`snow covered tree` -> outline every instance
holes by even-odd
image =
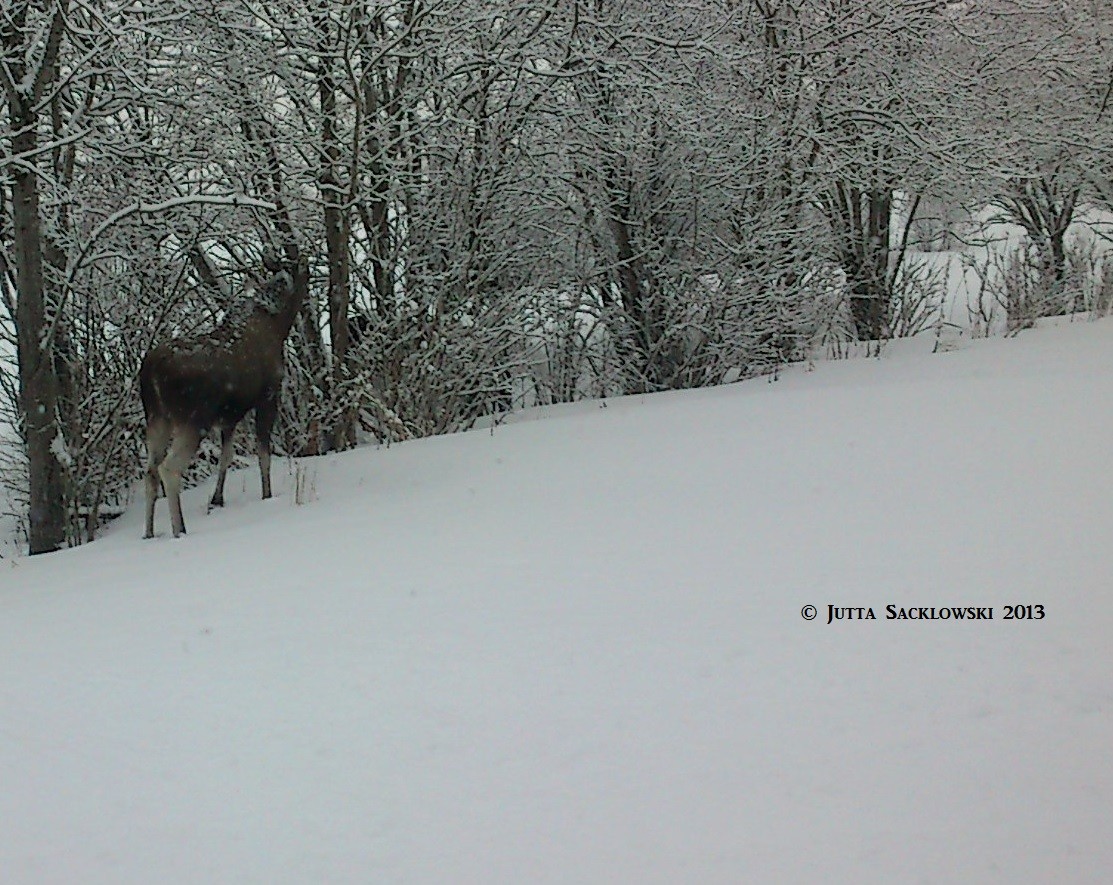
[[[907,247],[908,232],[918,204],[918,195],[933,175],[934,150],[924,134],[931,130],[938,78],[930,51],[944,23],[938,2],[910,0],[865,5],[841,0],[815,4],[806,19],[800,49],[809,59],[806,74],[813,90],[817,158],[825,182],[817,199],[831,228],[836,256],[847,278],[848,302],[855,332],[860,339],[878,339],[888,334],[888,319]],[[901,212],[902,195],[908,195]]]
[[[67,0],[39,3],[17,0],[0,11],[0,79],[3,85],[5,154],[1,168],[9,191],[10,228],[6,231],[12,258],[5,261],[10,303],[14,300],[19,366],[20,417],[28,455],[30,487],[29,491],[30,553],[55,551],[64,542],[64,514],[65,452],[58,411],[62,382],[55,352],[60,336],[65,335],[58,309],[58,279],[50,277],[48,265],[58,263],[42,206],[43,178],[66,138],[61,84],[63,80],[62,51],[73,35]],[[81,40],[96,39],[96,29],[81,32]]]
[[[1080,205],[1101,195],[1102,169],[1107,170],[1113,145],[1113,67],[1108,63],[1113,42],[1113,14],[1103,2],[1051,4],[1025,0],[995,0],[965,9],[958,21],[974,44],[979,88],[967,94],[967,117],[984,153],[983,173],[991,183],[992,196],[1006,218],[1022,226],[1037,257],[1037,271],[1051,298],[1061,292],[1067,269],[1066,234]]]
[[[15,397],[30,467],[31,547],[36,553],[93,536],[99,516],[124,507],[143,443],[134,372],[153,340],[217,322],[237,299],[264,252],[295,247],[312,257],[310,298],[289,340],[279,448],[305,455],[350,446],[362,436],[398,438],[462,429],[523,403],[703,385],[759,372],[806,353],[832,317],[859,339],[884,337],[900,300],[908,232],[921,193],[980,189],[1025,227],[1050,281],[1062,278],[1068,222],[1087,199],[1111,199],[1110,15],[1097,0],[1048,6],[1031,0],[943,3],[932,0],[700,0],[672,5],[636,0],[291,0],[74,4],[73,0],[13,0],[0,11],[0,238],[1,304],[18,341],[19,381],[0,385]]]

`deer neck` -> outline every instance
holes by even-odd
[[[288,335],[307,296],[307,281],[300,268],[296,268],[291,272],[292,288],[283,302],[280,310],[273,318],[277,327],[281,332],[283,338]]]

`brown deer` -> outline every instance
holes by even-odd
[[[209,508],[223,506],[223,492],[226,474],[234,452],[234,430],[247,411],[254,409],[263,500],[271,497],[270,466],[271,436],[284,369],[283,360],[284,342],[308,291],[307,266],[303,259],[284,263],[267,259],[263,264],[272,275],[245,310],[228,318],[213,331],[200,337],[172,340],[156,346],[145,357],[140,368],[140,390],[146,418],[148,458],[146,474],[146,539],[154,536],[154,512],[160,481],[168,499],[173,537],[186,533],[180,502],[182,474],[195,455],[203,435],[212,427],[219,428],[222,446],[217,481]]]

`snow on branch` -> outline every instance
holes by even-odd
[[[101,237],[112,227],[130,217],[137,215],[157,215],[181,208],[197,206],[218,206],[261,210],[273,212],[279,209],[274,202],[237,194],[218,195],[212,194],[187,194],[155,203],[138,201],[114,212],[92,229],[79,253],[68,265],[58,310],[44,341],[49,344],[53,342],[58,320],[63,314],[64,306],[70,296],[75,276]]]

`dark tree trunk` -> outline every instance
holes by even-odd
[[[1065,229],[1057,229],[1050,234],[1051,275],[1054,285],[1061,290],[1066,276],[1066,266]]]
[[[318,182],[324,205],[323,211],[328,267],[328,284],[327,295],[332,363],[332,388],[334,396],[332,423],[328,436],[331,449],[345,449],[354,445],[354,416],[351,409],[342,404],[345,397],[345,383],[349,376],[349,308],[350,296],[349,229],[347,198],[337,171],[341,161],[341,152],[337,130],[337,88],[333,74],[333,56],[331,25],[327,13],[321,13],[316,23],[319,30],[320,54],[317,86],[321,110],[321,152]]]
[[[865,190],[839,182],[825,204],[825,211],[841,244],[839,259],[847,278],[849,306],[856,336],[860,340],[878,340],[888,334],[887,315],[893,295],[893,272],[903,256],[903,245],[897,250],[895,262],[891,242],[891,219],[893,204],[893,192],[886,189]]]
[[[33,56],[28,43],[42,40],[42,31],[27,26],[28,4],[9,4],[0,20],[0,48],[7,57],[5,87],[9,116],[11,153],[22,161],[10,164],[15,274],[17,297],[15,317],[20,380],[20,405],[23,416],[29,467],[29,552],[33,554],[55,551],[65,540],[64,471],[58,455],[63,442],[58,419],[59,381],[52,352],[53,340],[50,328],[44,272],[44,244],[39,195],[39,105],[47,85],[58,77],[57,60],[65,29],[67,2],[59,0],[53,6],[37,69],[29,70],[25,61]]]
[[[400,107],[402,95],[408,84],[410,64],[404,54],[399,58],[393,78],[384,70],[376,70],[374,76],[369,73],[376,64],[374,48],[383,37],[382,12],[371,15],[369,10],[364,10],[369,20],[368,38],[361,43],[362,61],[365,67],[360,96],[362,103],[363,125],[366,131],[363,141],[368,196],[358,206],[368,243],[368,256],[371,261],[377,314],[384,317],[392,305],[394,292],[394,251],[389,211],[390,173],[391,165],[387,145],[391,153],[401,151]],[[407,17],[413,15],[412,4],[406,13]]]
[[[1060,313],[1069,308],[1063,299],[1067,272],[1067,260],[1065,240],[1068,229],[1072,222],[1080,193],[1078,188],[1070,184],[1064,185],[1053,173],[1036,180],[1023,181],[1015,185],[1012,193],[1001,201],[1010,216],[1023,227],[1037,252],[1047,300],[1041,309],[1049,313]]]
[[[612,236],[616,262],[615,268],[625,316],[630,325],[630,337],[638,355],[642,377],[641,381],[642,389],[631,392],[646,392],[658,389],[659,385],[657,366],[653,358],[653,352],[657,337],[650,304],[639,273],[639,263],[635,253],[629,224],[618,207],[608,206],[607,226]]]
[[[15,264],[18,291],[16,315],[21,403],[24,418],[30,482],[30,554],[50,552],[62,546],[65,536],[64,473],[56,453],[60,436],[57,412],[59,383],[49,348],[43,260],[43,249],[37,172],[26,164],[17,164],[11,169]],[[29,109],[12,107],[12,150],[15,155],[33,156],[37,145],[35,118]]]
[[[850,298],[851,315],[857,339],[863,341],[881,340],[885,330],[884,301],[880,293],[870,291],[873,287],[866,281],[860,281],[851,287]]]

